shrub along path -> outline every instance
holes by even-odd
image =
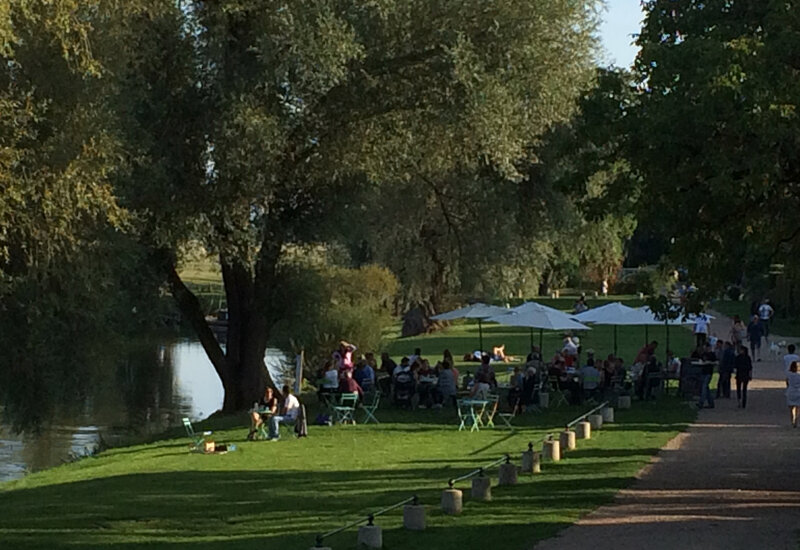
[[[738,409],[734,390],[731,400],[717,399],[715,409],[703,409],[689,430],[673,439],[661,452],[655,462],[643,471],[637,483],[631,488],[620,492],[614,502],[591,513],[555,538],[535,546],[537,550],[592,548],[596,550],[722,548],[727,550],[760,548],[781,549],[798,549],[798,519],[800,512],[800,478],[797,474],[797,460],[800,455],[800,430],[791,428],[784,395],[783,365],[781,356],[771,355],[766,347],[762,353],[763,361],[754,363],[754,378],[749,388],[747,410]],[[724,336],[731,323],[730,319],[719,316],[713,323],[712,331]],[[771,341],[797,340],[774,336]]]

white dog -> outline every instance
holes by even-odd
[[[771,341],[769,348],[769,353],[775,357],[779,357],[784,354],[783,351],[787,345],[786,341],[781,341],[776,343]]]

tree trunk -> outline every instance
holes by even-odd
[[[275,387],[266,368],[264,359],[269,331],[272,321],[265,311],[271,289],[258,289],[260,284],[274,284],[274,264],[271,277],[254,278],[248,269],[240,263],[221,259],[223,278],[228,306],[228,326],[225,351],[216,339],[205,318],[198,299],[182,281],[173,265],[170,269],[168,279],[172,293],[182,314],[190,323],[222,383],[224,391],[223,412],[231,413],[247,409],[262,396],[266,384]],[[262,265],[262,271],[269,268]]]

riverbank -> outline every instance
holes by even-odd
[[[17,549],[123,545],[172,548],[209,546],[225,541],[226,548],[251,548],[257,544],[272,548],[310,548],[316,533],[338,526],[362,514],[416,493],[429,508],[428,531],[412,534],[399,528],[400,515],[391,515],[381,519],[386,547],[481,548],[495,541],[498,526],[510,547],[522,548],[536,540],[546,538],[613,497],[618,490],[630,484],[654,453],[691,421],[695,413],[679,400],[665,399],[656,403],[636,404],[631,411],[617,411],[618,423],[607,427],[560,463],[546,466],[543,475],[524,479],[518,486],[495,490],[492,503],[469,503],[463,515],[456,518],[438,513],[438,499],[446,480],[510,452],[516,458],[527,445],[581,412],[566,408],[520,418],[516,431],[484,430],[477,433],[459,432],[453,410],[379,411],[380,425],[311,426],[308,439],[288,439],[275,443],[246,441],[245,418],[220,417],[196,428],[214,428],[216,441],[238,444],[238,451],[219,456],[188,453],[186,437],[167,439],[145,445],[117,449],[0,486],[0,539]],[[339,534],[331,544],[337,548],[355,548],[355,532]]]

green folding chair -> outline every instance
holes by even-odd
[[[499,396],[496,394],[488,394],[486,397],[486,401],[489,401],[483,412],[483,418],[484,416],[483,424],[487,427],[495,427],[493,420],[498,411],[499,401]]]
[[[354,414],[358,401],[358,393],[342,393],[339,397],[337,404],[332,408],[336,416],[336,422],[341,424],[348,422],[355,424]]]
[[[184,426],[187,434],[191,441],[190,449],[194,452],[204,452],[205,448],[205,442],[206,436],[209,436],[213,433],[210,431],[206,431],[201,434],[196,433],[188,417],[184,417],[182,420]]]
[[[378,419],[375,416],[375,412],[378,408],[380,401],[380,392],[376,389],[370,393],[366,394],[361,406],[365,413],[365,417],[364,424],[371,422],[379,423]]]
[[[476,416],[474,406],[470,403],[464,401],[466,400],[457,400],[457,410],[460,423],[458,431],[465,430],[468,421],[470,424],[470,432],[475,431],[479,431],[479,420]]]

